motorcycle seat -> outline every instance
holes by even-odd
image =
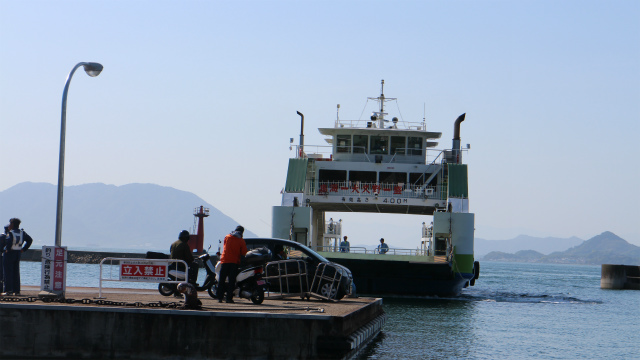
[[[186,279],[185,272],[183,271],[173,270],[169,270],[169,275],[174,277],[175,279],[180,280],[184,280]]]

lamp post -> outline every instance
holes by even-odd
[[[70,82],[74,73],[79,67],[83,66],[85,71],[89,76],[94,77],[98,76],[103,69],[102,64],[91,62],[80,62],[72,69],[67,78],[63,92],[62,103],[61,122],[60,145],[59,164],[57,202],[56,223],[55,246],[61,247],[62,213],[64,177],[65,144],[66,120],[66,114],[67,96]]]

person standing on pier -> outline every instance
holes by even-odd
[[[189,269],[188,279],[184,279],[191,283],[195,283],[195,276],[197,276],[197,267],[194,261],[193,255],[189,246],[188,243],[190,236],[189,232],[186,230],[182,230],[179,235],[179,239],[172,244],[170,248],[170,254],[171,259],[183,260],[188,265]],[[179,293],[175,295],[180,296]]]
[[[4,258],[4,252],[5,242],[8,238],[9,229],[9,225],[5,225],[7,226],[4,226],[4,233],[0,235],[0,293],[4,292],[4,264],[3,266]]]
[[[243,236],[244,228],[241,226],[237,226],[236,229],[225,237],[220,262],[221,262],[220,277],[218,284],[217,295],[219,302],[222,302],[225,291],[227,292],[226,301],[228,303],[234,303],[233,298],[233,294],[235,287],[236,278],[242,258],[247,252],[247,248]],[[228,285],[226,282],[228,278]]]
[[[4,284],[4,291],[1,295],[20,295],[20,262],[21,254],[29,249],[33,241],[31,237],[22,229],[19,228],[21,220],[17,218],[11,218],[8,227],[8,233],[5,237],[3,249],[4,257],[3,262]]]

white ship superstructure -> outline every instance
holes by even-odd
[[[367,212],[424,215],[433,216],[433,225],[422,232],[430,234],[413,250],[371,256],[403,256],[420,257],[421,262],[447,262],[457,267],[454,272],[474,274],[473,248],[473,214],[468,213],[467,165],[462,163],[459,130],[465,114],[459,116],[455,123],[452,149],[435,151],[442,133],[427,130],[425,121],[417,122],[400,121],[397,117],[388,118],[384,104],[397,99],[384,96],[384,80],[382,88],[380,96],[368,99],[378,101],[378,108],[368,120],[342,120],[337,116],[333,127],[320,128],[319,132],[326,137],[328,151],[310,151],[324,148],[304,145],[302,134],[296,157],[290,159],[282,204],[273,208],[273,237],[288,238],[306,244],[331,259],[331,254],[324,254],[337,249],[340,233],[330,229],[331,220],[325,218],[325,212]],[[354,251],[349,254],[334,254],[339,257],[349,258]],[[357,282],[357,272],[353,275]]]

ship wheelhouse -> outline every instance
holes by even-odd
[[[357,127],[357,122],[337,120],[334,128],[320,128],[319,132],[328,137],[326,141],[331,144],[332,152],[328,159],[319,154],[306,154],[308,158],[308,169],[305,196],[315,209],[326,211],[351,211],[424,214],[430,214],[439,206],[445,207],[446,195],[443,199],[443,167],[440,161],[443,156],[438,152],[428,164],[427,150],[436,146],[441,133],[425,131],[423,122],[400,130],[396,121],[388,128],[379,128],[372,122],[367,122],[365,127]]]

